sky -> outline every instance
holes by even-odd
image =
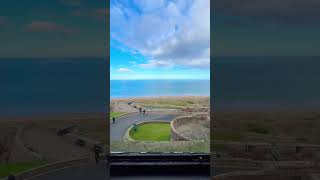
[[[110,70],[111,80],[120,79],[210,79],[210,0],[159,0],[155,1],[147,0],[110,0]]]
[[[0,58],[9,57],[106,57],[107,31],[106,26],[107,18],[107,1],[95,0],[22,0],[18,1],[8,0],[1,0],[0,11]]]
[[[215,18],[212,24],[213,29],[213,33],[212,37],[214,46],[214,57],[219,57],[232,56],[236,57],[243,56],[319,56],[320,38],[319,34],[320,30],[320,1],[316,0],[228,0],[222,0],[218,1],[212,1],[214,8],[211,15]]]
[[[320,56],[320,34],[320,0],[231,0],[211,1],[214,9],[209,9],[209,0],[110,0],[110,4],[103,0],[20,0],[19,2],[11,0],[1,0],[0,11],[0,58],[7,57],[103,57],[107,56],[109,36],[106,29],[108,21],[106,14],[111,15],[111,56],[118,58],[111,60],[113,78],[148,78],[152,71],[159,71],[164,76],[173,76],[175,70],[181,75],[191,76],[191,74],[196,74],[198,78],[208,78],[208,71],[209,57],[209,37],[212,41],[213,52],[212,57],[231,56]],[[210,28],[209,19],[211,20],[211,36],[208,32]],[[127,70],[127,75],[123,72]]]

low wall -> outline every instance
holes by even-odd
[[[176,118],[171,121],[171,141],[189,141],[193,140],[180,134],[176,129],[176,127],[180,125],[181,124],[181,120],[184,119],[188,118],[192,118],[192,116],[180,116]]]
[[[294,161],[300,161],[313,160],[316,158],[316,154],[320,152],[320,145],[304,144],[285,144],[277,143],[279,144],[259,143],[248,143],[232,142],[214,141],[211,142],[214,151],[221,152],[228,152],[232,157],[239,158],[247,158],[261,160],[272,160],[272,152],[274,152],[277,157],[279,161],[283,161],[287,160]]]
[[[269,172],[259,171],[238,171],[240,172],[235,172],[223,174],[216,176],[213,177],[213,180],[299,180],[304,176],[302,175],[292,175],[283,173],[283,174]]]
[[[78,135],[71,133],[70,134],[66,134],[66,135],[62,137],[64,138],[70,142],[71,143],[75,143],[78,139],[83,141],[87,144],[84,146],[90,150],[96,145],[100,145],[101,147],[103,143],[102,143],[98,141],[94,140],[84,137],[82,137]]]
[[[320,174],[311,174],[309,175],[307,180],[320,180]]]
[[[204,113],[200,114],[195,114],[191,116],[181,116],[177,117],[171,121],[171,140],[174,141],[188,141],[195,140],[197,139],[193,139],[184,135],[177,130],[178,127],[186,123],[186,121],[191,122],[200,123],[198,122],[203,121],[207,118],[208,114]],[[208,128],[210,128],[209,126]]]

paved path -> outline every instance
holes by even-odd
[[[107,167],[105,163],[95,164],[91,163],[87,165],[85,165],[72,167],[64,169],[50,173],[30,179],[31,180],[107,180],[108,178],[107,172]]]
[[[47,159],[52,160],[62,160],[76,158],[80,158],[91,154],[91,152],[86,148],[80,147],[75,145],[56,135],[55,132],[49,131],[51,130],[41,128],[34,126],[35,127],[28,128],[24,131],[21,137],[21,141],[25,144],[25,146],[33,149],[38,153],[43,156]]]
[[[160,112],[150,112],[145,115],[144,115],[137,113],[130,114],[117,119],[115,123],[115,124],[110,123],[110,137],[111,141],[122,141],[125,134],[127,130],[132,124],[144,121],[161,120],[170,122],[171,120],[177,116],[178,115],[168,114],[164,114]]]

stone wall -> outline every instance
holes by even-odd
[[[171,121],[171,141],[189,141],[192,139],[185,137],[179,133],[176,129],[176,127],[182,124],[184,120],[191,118],[193,117],[191,116],[180,116],[176,118]]]
[[[205,141],[209,141],[210,129],[210,122],[209,118],[208,113],[198,113],[191,116],[181,116],[176,118],[172,120],[171,125],[171,140],[177,141],[181,141],[196,140],[200,141],[204,140]]]
[[[217,151],[226,152],[232,157],[237,158],[246,158],[260,160],[272,160],[272,152],[278,159],[276,160],[283,161],[289,160],[292,161],[301,161],[312,160],[315,158],[316,154],[320,152],[320,145],[298,144],[274,144],[274,145],[267,143],[230,143],[213,141],[213,147],[219,147],[221,149]]]

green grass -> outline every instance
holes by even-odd
[[[155,122],[153,123],[144,123],[137,126],[137,131],[134,131],[132,128],[129,133],[129,134],[134,140],[145,141],[170,141],[170,123],[167,123]]]
[[[261,134],[269,134],[270,132],[270,130],[268,128],[261,124],[255,123],[247,123],[246,127],[247,131],[256,133]]]
[[[43,165],[47,163],[46,161],[32,161],[28,162],[14,163],[5,164],[1,164],[0,167],[0,178],[5,177],[12,173],[13,174],[14,174],[30,169],[35,168],[35,167]]]
[[[166,99],[162,100],[161,99],[157,100],[153,100],[142,102],[139,103],[144,107],[150,108],[171,109],[181,109],[188,108],[188,107],[192,108],[196,106],[199,100],[179,99]],[[203,104],[205,103],[200,103]]]
[[[124,114],[126,113],[120,112],[110,112],[110,119],[111,121],[114,116],[116,118],[119,117]]]
[[[231,142],[235,142],[243,140],[243,135],[241,133],[229,131],[218,131],[218,130],[211,133],[211,138],[214,140],[218,140]]]

